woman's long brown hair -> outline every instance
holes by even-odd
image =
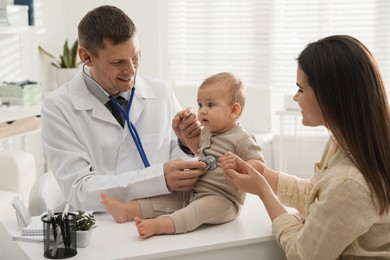
[[[337,142],[351,158],[363,175],[369,186],[376,206],[380,215],[389,212],[390,206],[390,111],[385,86],[378,66],[373,56],[366,46],[353,37],[345,35],[330,36],[310,44],[305,48],[297,59],[300,67],[306,75],[310,85],[314,90],[324,116],[326,126],[330,131]]]

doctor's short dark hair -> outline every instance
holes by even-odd
[[[78,26],[78,32],[79,44],[84,47],[96,56],[99,50],[104,48],[103,40],[107,39],[115,45],[126,41],[134,35],[136,31],[135,23],[120,9],[114,6],[105,5],[96,8],[87,13],[80,22]]]

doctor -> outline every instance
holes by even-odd
[[[172,121],[180,106],[171,88],[165,82],[137,74],[141,54],[135,26],[131,19],[121,10],[112,6],[101,6],[87,13],[78,26],[78,34],[80,45],[78,52],[84,68],[70,81],[49,94],[45,99],[42,109],[42,133],[44,145],[50,167],[68,202],[76,209],[100,211],[104,211],[100,199],[100,193],[104,191],[119,200],[126,201],[163,194],[175,191],[189,190],[205,172],[206,163],[195,161],[173,160],[186,157],[183,151],[187,150],[182,141],[178,147],[177,135],[181,140],[183,135],[190,137],[200,135],[200,125],[195,114],[186,109],[187,117],[181,121]],[[125,99],[129,102],[119,109],[118,97]]]

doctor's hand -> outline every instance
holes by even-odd
[[[198,151],[199,145],[200,134],[202,127],[198,119],[196,114],[193,112],[191,107],[189,107],[177,113],[172,121],[172,127],[176,135],[181,143],[186,146],[189,147],[192,152],[196,155],[198,155]]]
[[[193,111],[191,107],[187,107],[187,108],[177,113],[172,121],[172,127],[177,137],[182,141],[186,142],[187,139],[190,139],[199,136],[201,131],[201,125],[196,114]]]
[[[206,166],[205,162],[197,161],[172,160],[164,163],[164,167],[163,165],[165,178],[169,190],[174,191],[184,191],[189,190],[195,185],[199,178],[201,176],[207,172]]]

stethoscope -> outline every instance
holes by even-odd
[[[106,92],[104,90],[92,77],[85,72],[85,67],[88,62],[91,62],[89,58],[83,65],[82,68],[83,73],[87,76],[96,84],[102,88],[105,93],[118,109],[125,119],[126,122],[130,133],[134,141],[137,148],[139,154],[143,162],[145,168],[149,167],[150,165],[145,152],[143,148],[141,140],[139,136],[138,132],[133,124],[130,119],[130,109],[133,101],[135,90],[135,86],[136,80],[137,70],[135,71],[133,87],[132,88],[131,93],[126,111],[124,111],[122,107],[118,102],[114,96],[110,95]]]

